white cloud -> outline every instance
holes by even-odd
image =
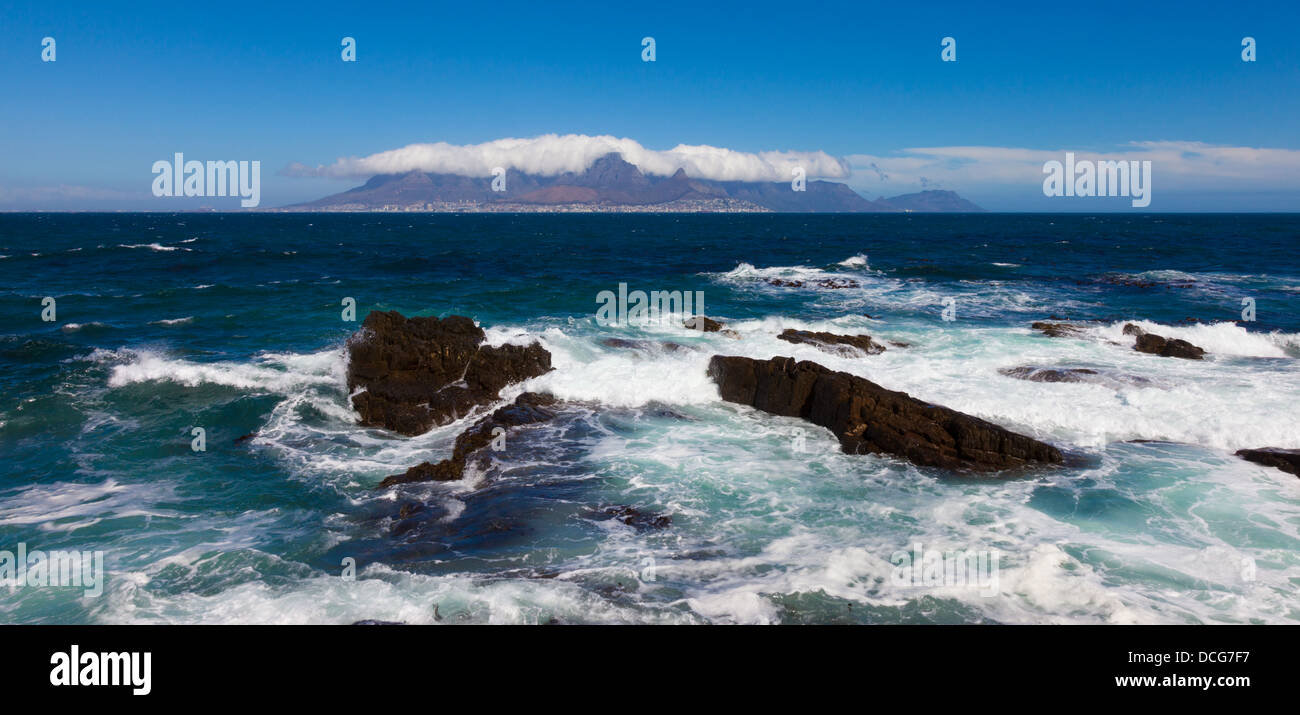
[[[846,158],[855,171],[854,185],[867,191],[915,190],[919,187],[936,186],[962,191],[975,191],[994,186],[1022,186],[1031,193],[1039,191],[1044,177],[1042,170],[1045,161],[1063,159],[1067,151],[1074,152],[1077,159],[1102,160],[1151,160],[1155,184],[1161,190],[1239,191],[1300,189],[1300,150],[1213,145],[1200,142],[1172,141],[1131,142],[1119,151],[1096,152],[1067,147],[1049,150],[986,146],[921,147],[902,150],[893,156],[853,155]]]
[[[484,177],[490,176],[494,167],[512,168],[530,174],[552,176],[568,172],[582,172],[600,157],[613,151],[648,174],[667,176],[682,168],[690,177],[718,180],[760,181],[790,181],[794,167],[803,167],[808,177],[843,178],[850,174],[849,163],[822,152],[768,152],[750,153],[704,145],[680,145],[665,151],[647,149],[635,140],[610,136],[564,135],[548,134],[531,138],[506,138],[474,145],[451,145],[443,142],[416,144],[363,157],[340,158],[331,165],[312,168],[294,163],[283,172],[295,176],[323,176],[335,178],[362,178],[380,174],[420,171]]]

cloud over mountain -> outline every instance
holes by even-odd
[[[358,178],[415,171],[476,177],[490,176],[496,167],[542,176],[554,176],[568,172],[579,173],[590,167],[597,159],[610,153],[617,153],[648,175],[669,176],[681,168],[689,177],[723,181],[790,181],[794,168],[803,167],[808,178],[842,178],[850,175],[848,162],[821,152],[796,152],[774,151],[752,153],[705,145],[680,145],[668,150],[651,150],[632,139],[609,136],[565,135],[548,134],[531,138],[506,138],[474,145],[455,145],[442,142],[414,144],[364,157],[341,158],[327,166],[309,167],[299,163],[292,164],[281,173],[293,176],[321,176],[333,178]]]

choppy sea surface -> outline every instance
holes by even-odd
[[[103,551],[107,570],[103,595],[85,599],[79,589],[0,587],[0,623],[348,623],[365,619],[419,623],[1231,623],[1300,621],[1300,478],[1233,457],[1240,447],[1300,447],[1300,215],[472,215],[0,214],[0,549]],[[376,490],[382,477],[443,457],[475,416],[412,438],[357,426],[345,384],[344,342],[370,310],[475,318],[493,343],[540,340],[558,369],[502,394],[547,390],[566,401],[556,421],[514,432],[492,468],[457,482]],[[704,368],[717,353],[813,360],[1055,444],[1069,462],[1004,481],[955,475],[886,456],[842,454],[829,431],[721,401]],[[740,338],[664,325],[609,327],[596,324],[597,295],[622,283],[632,290],[702,290],[706,314],[726,321]],[[999,555],[996,585],[899,582],[895,554],[921,549]],[[784,327],[856,334],[911,344],[869,357],[845,357],[775,339]],[[1134,352],[1126,321],[1206,348],[1203,362]],[[1094,368],[1090,383],[1031,383],[998,372],[1016,366]],[[1078,338],[1047,338],[1028,325],[1056,314],[1088,325]],[[604,510],[626,506],[671,519],[666,528],[608,518]],[[343,321],[341,301],[355,298],[358,323]],[[648,341],[639,348],[605,346],[608,337]],[[206,430],[206,452],[191,449],[195,426]],[[55,298],[55,321],[42,321],[43,298]],[[1254,300],[1256,321],[1241,321],[1245,298]]]

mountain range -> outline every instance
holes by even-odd
[[[721,181],[688,177],[682,168],[670,177],[649,176],[614,152],[601,157],[582,173],[569,172],[554,176],[538,176],[511,169],[504,174],[504,190],[493,190],[494,177],[476,177],[416,171],[376,175],[358,187],[311,202],[284,207],[288,211],[462,211],[539,212],[584,211],[741,212],[764,211],[789,212],[979,212],[984,210],[950,191],[930,190],[870,201],[842,183],[819,180],[806,181],[805,190],[794,191],[790,182]]]

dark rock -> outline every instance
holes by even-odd
[[[852,279],[838,278],[827,278],[814,281],[815,285],[821,288],[834,289],[857,288],[861,286],[858,281]]]
[[[779,415],[800,417],[831,430],[839,439],[844,453],[886,453],[905,457],[917,465],[981,471],[995,471],[1035,463],[1062,463],[1063,455],[1054,447],[980,419],[910,397],[904,393],[888,390],[864,378],[831,370],[810,361],[796,362],[790,357],[776,357],[763,361],[731,356],[713,356],[708,373],[718,385],[723,399]]]
[[[426,461],[412,467],[400,475],[391,475],[382,480],[379,486],[384,488],[398,484],[419,482],[440,481],[456,481],[463,477],[464,462],[447,459],[436,464]]]
[[[1071,337],[1076,336],[1082,331],[1082,327],[1066,323],[1052,323],[1039,321],[1031,324],[1032,329],[1039,330],[1049,337]]]
[[[349,361],[347,379],[349,391],[365,388],[351,400],[364,426],[382,427],[407,435],[416,435],[464,416],[475,407],[496,400],[501,388],[551,371],[550,354],[536,342],[528,346],[483,346],[484,331],[464,316],[406,318],[395,311],[375,312],[368,315],[361,330],[348,340]]]
[[[845,278],[824,278],[807,282],[799,280],[786,280],[778,278],[769,278],[765,281],[771,285],[778,287],[802,288],[803,287],[812,286],[829,289],[836,289],[857,288],[861,286],[856,280]]]
[[[422,512],[425,510],[424,505],[418,502],[406,502],[400,507],[398,515],[399,519],[405,519]]]
[[[1144,289],[1159,288],[1194,288],[1198,283],[1194,280],[1167,280],[1144,278],[1138,278],[1130,275],[1120,274],[1105,274],[1100,276],[1087,279],[1076,279],[1075,282],[1082,285],[1093,284],[1110,285]]]
[[[1266,448],[1242,449],[1237,451],[1235,455],[1249,461],[1272,467],[1294,475],[1300,476],[1300,449]]]
[[[1151,333],[1144,333],[1138,336],[1134,348],[1140,352],[1148,353],[1166,357],[1174,357],[1199,360],[1204,358],[1205,350],[1181,339],[1170,339]]]
[[[622,505],[606,507],[602,510],[590,512],[591,517],[602,520],[613,519],[635,528],[640,531],[652,529],[662,529],[671,525],[671,516],[644,512],[631,506]]]
[[[1128,323],[1124,325],[1122,333],[1125,335],[1129,335],[1140,336],[1145,334],[1145,330],[1136,324]]]
[[[241,443],[245,441],[249,440],[257,436],[257,432],[255,431],[246,434],[239,437],[234,440],[235,443]]]
[[[695,316],[684,320],[683,325],[689,329],[698,329],[704,332],[717,332],[721,330],[724,324],[718,321],[702,316]]]
[[[1013,368],[1004,368],[997,370],[1000,374],[1019,379],[1038,382],[1088,382],[1083,377],[1099,375],[1098,371],[1086,368],[1043,368],[1031,366],[1020,366]]]
[[[435,481],[454,481],[462,478],[467,462],[474,453],[491,444],[497,428],[508,431],[512,428],[547,421],[554,417],[555,413],[547,408],[555,403],[555,397],[536,393],[523,393],[513,403],[502,407],[477,422],[457,437],[451,457],[436,464],[427,461],[408,469],[404,474],[387,476],[377,488],[384,488],[407,483]]]
[[[388,626],[389,625],[408,625],[403,622],[396,622],[368,619],[357,621],[351,625],[371,626],[380,625]]]
[[[1089,282],[1094,283],[1108,285],[1115,285],[1139,288],[1153,288],[1161,285],[1154,281],[1137,279],[1121,275],[1108,274],[1089,280],[1091,281],[1076,280],[1076,283],[1085,284]]]
[[[997,371],[1001,374],[1013,378],[1036,382],[1053,383],[1087,383],[1109,385],[1123,384],[1141,386],[1148,386],[1153,384],[1151,380],[1143,377],[1107,371],[1102,371],[1089,368],[1067,368],[1026,365],[1009,368],[1002,368]]]
[[[899,348],[907,348],[911,347],[911,343],[889,340],[888,343],[893,346]]]
[[[876,342],[868,335],[861,335],[851,336],[820,332],[786,329],[779,335],[777,339],[796,344],[803,343],[813,345],[825,351],[845,355],[851,355],[858,351],[870,355],[878,354],[887,350],[884,346]]]

